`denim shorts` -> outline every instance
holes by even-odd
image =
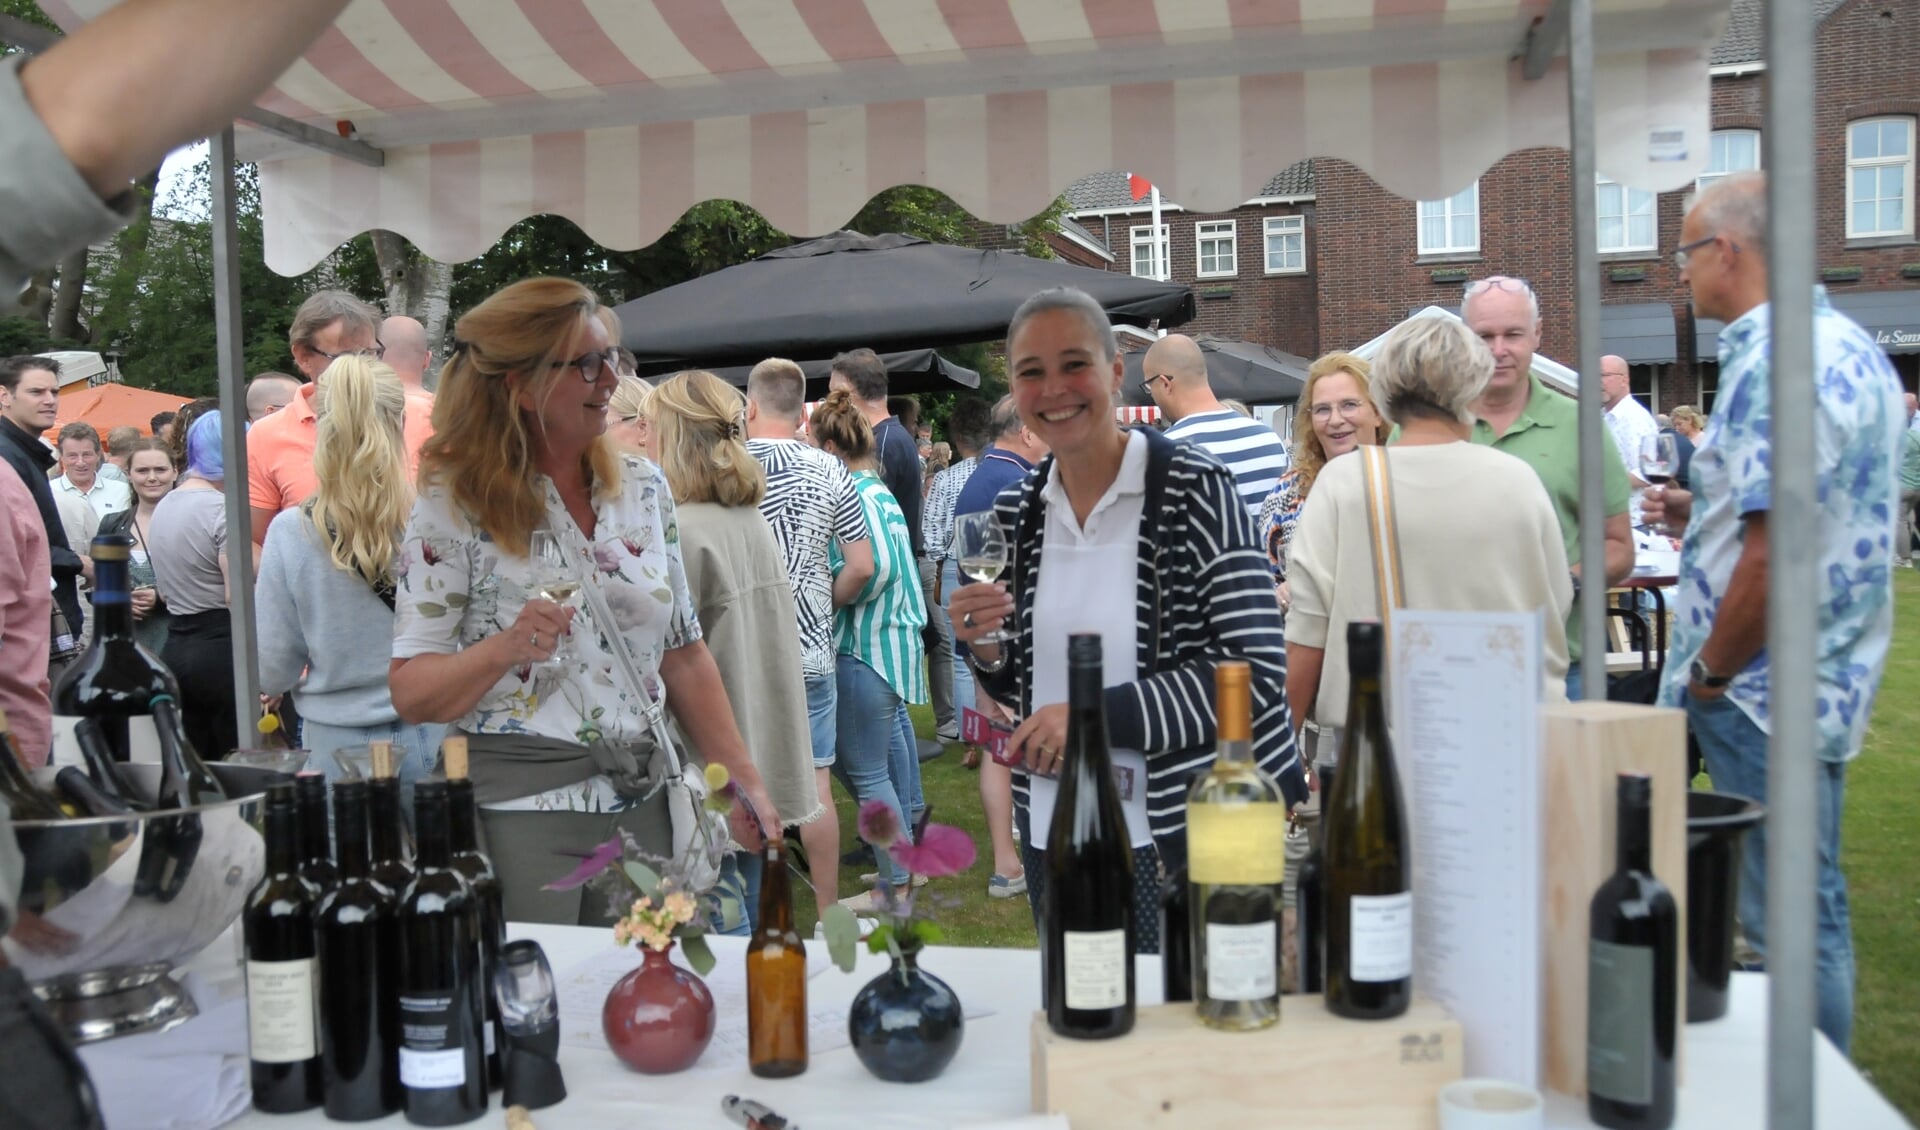
[[[837,736],[837,687],[835,674],[807,677],[805,681],[813,764],[816,769],[829,768],[835,764]]]

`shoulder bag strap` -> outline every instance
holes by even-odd
[[[1367,495],[1369,532],[1374,557],[1377,597],[1382,623],[1391,638],[1391,611],[1404,605],[1404,585],[1390,472],[1384,448],[1377,445],[1362,445],[1358,450],[1363,457]]]

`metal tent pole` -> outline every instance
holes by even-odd
[[[1810,1130],[1813,1124],[1813,1039],[1815,1012],[1817,849],[1816,727],[1818,532],[1812,291],[1815,277],[1813,111],[1815,96],[1813,65],[1814,23],[1806,0],[1769,0],[1765,12],[1767,76],[1764,138],[1769,184],[1767,255],[1771,312],[1772,488],[1769,527],[1768,647],[1771,724],[1768,748],[1768,787],[1766,955],[1769,978],[1769,1127],[1773,1130]]]
[[[1606,516],[1603,475],[1603,444],[1612,442],[1603,432],[1600,380],[1600,313],[1597,238],[1593,0],[1572,0],[1569,13],[1568,72],[1572,206],[1575,278],[1574,302],[1579,382],[1579,550],[1582,584],[1578,612],[1582,638],[1582,693],[1587,700],[1605,699],[1606,661],[1605,601],[1607,593],[1604,528]]]
[[[210,139],[214,289],[219,387],[222,418],[228,560],[227,566],[238,732],[243,743],[256,731],[259,691],[254,623],[254,577],[249,493],[247,479],[245,381],[242,344],[234,148],[234,131],[230,126]],[[226,749],[201,751],[213,759],[226,756]]]

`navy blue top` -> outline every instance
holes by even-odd
[[[995,500],[1001,491],[1026,477],[1034,466],[1019,454],[991,445],[983,454],[974,471],[960,491],[955,504],[955,515],[985,511],[992,508]]]

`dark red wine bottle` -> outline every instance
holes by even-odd
[[[1651,863],[1651,779],[1645,775],[1620,774],[1617,786],[1617,869],[1595,892],[1590,907],[1587,1082],[1589,1118],[1609,1130],[1667,1130],[1675,1114],[1675,1064],[1678,1030],[1678,924],[1676,904],[1667,887],[1653,873]]]
[[[333,785],[339,878],[321,898],[317,913],[317,950],[320,972],[320,1030],[325,1112],[335,1121],[365,1121],[395,1113],[401,1109],[402,1093],[398,1072],[399,1025],[398,982],[400,955],[396,896],[370,877],[367,788],[364,781],[348,780]]]
[[[466,879],[452,866],[447,785],[443,781],[425,780],[416,783],[417,872],[399,902],[401,969],[399,1003],[402,1031],[399,1061],[405,1118],[416,1125],[442,1126],[468,1122],[484,1114],[488,1105],[485,1069],[483,984],[474,892]]]
[[[317,974],[314,892],[298,874],[295,842],[296,806],[292,785],[270,785],[265,804],[266,875],[250,895],[242,917],[247,981],[251,1081],[254,1107],[267,1112],[288,1113],[310,1109],[322,1103],[322,1079],[316,1006]]]

